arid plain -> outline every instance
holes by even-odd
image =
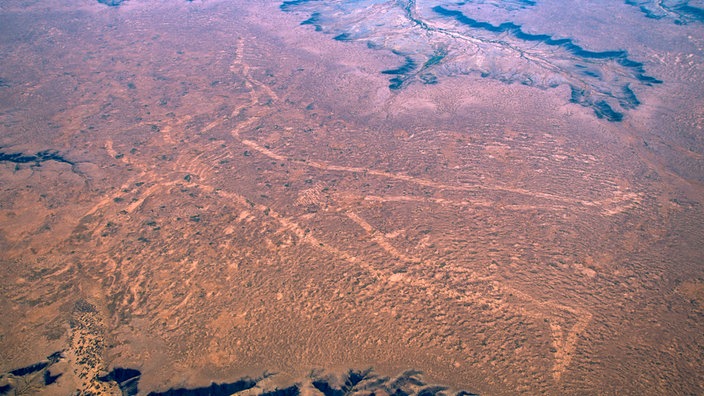
[[[315,378],[338,378],[349,370],[375,369],[376,380],[412,374],[406,393],[553,394],[704,394],[704,23],[693,14],[648,15],[652,2],[469,1],[459,10],[433,7],[435,20],[424,2],[371,2],[376,15],[393,15],[394,26],[337,7],[350,2],[188,1],[129,0],[113,7],[93,1],[9,0],[0,4],[0,373],[0,386],[9,394],[130,394],[107,375],[117,368],[138,369],[141,394],[256,378],[248,394],[295,388],[294,394],[326,394]],[[393,388],[369,378],[342,393],[390,393]],[[381,29],[370,32],[366,23],[406,33],[395,36]]]

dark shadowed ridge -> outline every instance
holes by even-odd
[[[275,389],[275,390],[262,393],[260,396],[298,396],[300,393],[300,389],[298,385],[293,385],[291,386],[286,388],[280,389]]]
[[[281,10],[287,11],[296,6],[302,4],[309,2],[311,0],[291,0],[289,1],[284,1],[280,6]]]
[[[626,0],[625,4],[639,7],[640,11],[648,18],[653,19],[662,19],[666,18],[673,19],[675,24],[682,25],[692,22],[704,22],[704,9],[700,7],[692,6],[688,0]]]
[[[511,22],[506,22],[499,25],[494,25],[490,23],[476,20],[465,15],[460,11],[450,10],[441,6],[434,6],[433,11],[441,15],[451,17],[460,23],[474,29],[478,29],[497,34],[509,34],[522,41],[539,43],[549,46],[558,47],[563,49],[575,56],[583,59],[608,60],[614,61],[625,68],[631,71],[634,77],[643,84],[649,86],[663,82],[646,74],[643,63],[630,59],[627,51],[623,50],[599,51],[588,50],[578,45],[570,38],[555,38],[546,34],[533,34],[523,31],[522,26]],[[571,86],[572,91],[571,102],[593,108],[596,116],[614,122],[622,121],[624,114],[616,110],[605,100],[593,100],[588,93],[584,90]],[[623,109],[635,109],[640,103],[628,83],[621,88],[622,94],[618,101]],[[596,78],[600,78],[599,74],[593,71],[585,70],[583,74]]]
[[[8,373],[0,373],[0,379],[7,376],[18,378],[26,389],[34,389],[39,390],[55,383],[64,373],[60,373],[53,376],[49,370],[52,366],[63,358],[63,353],[59,351],[49,355],[45,361],[40,362],[27,366],[9,371]],[[16,390],[11,394],[16,395],[24,394],[23,391],[14,388],[12,383],[8,383],[0,386],[0,395],[9,395],[11,391]]]
[[[99,3],[114,7],[119,6],[125,0],[98,0]]]
[[[704,22],[704,9],[688,5],[689,4],[684,4],[673,8],[674,9],[698,22]]]
[[[382,377],[374,373],[372,369],[362,370],[350,370],[339,378],[329,375],[311,374],[312,385],[325,396],[344,396],[354,394],[374,394],[379,393],[400,396],[445,396],[449,387],[426,384],[422,378],[422,372],[415,370],[408,370],[394,378]],[[476,394],[465,391],[460,391],[455,396],[471,396]]]
[[[615,60],[623,66],[633,69],[639,74],[644,74],[643,64],[629,59],[627,51],[622,50],[606,51],[593,51],[587,50],[577,44],[570,38],[566,38],[556,39],[549,35],[545,34],[532,34],[524,32],[521,25],[518,25],[512,22],[506,22],[499,25],[493,25],[490,23],[476,20],[465,15],[460,11],[450,10],[441,6],[434,6],[433,11],[441,15],[453,17],[459,22],[472,28],[485,30],[494,33],[508,33],[521,40],[541,43],[551,46],[558,46],[577,56],[582,58],[601,59],[610,59]]]
[[[388,9],[388,15],[401,12],[408,22],[403,28],[386,24],[385,17],[366,13],[368,1],[339,0],[335,1],[303,0],[288,0],[280,5],[281,10],[288,12],[299,11],[309,14],[300,24],[314,26],[316,31],[331,35],[334,40],[346,42],[365,41],[369,49],[387,50],[402,58],[402,64],[380,71],[389,77],[389,90],[400,90],[416,80],[425,84],[437,84],[440,77],[477,72],[483,77],[498,80],[508,84],[518,83],[543,89],[566,85],[572,89],[570,101],[593,110],[596,117],[613,122],[623,121],[626,111],[636,109],[641,103],[633,87],[637,85],[650,86],[663,83],[660,79],[647,75],[644,64],[631,58],[625,49],[593,51],[581,46],[572,38],[526,32],[522,26],[511,21],[497,24],[475,19],[454,8],[476,3],[468,0],[456,3],[447,2],[429,8],[435,15],[457,22],[459,31],[444,27],[437,27],[418,14],[415,0],[401,0],[383,5]],[[464,64],[452,52],[461,51],[461,44],[453,38],[458,34],[466,34],[477,39],[485,57],[492,57],[493,49],[530,53],[542,59],[550,66],[517,73],[511,65],[501,65],[501,58],[496,59],[497,66],[488,69],[468,63]],[[485,3],[516,13],[537,4],[533,0],[507,0]],[[354,10],[356,17],[349,21],[338,11],[345,8]],[[616,79],[608,77],[615,66],[624,76]],[[550,47],[545,54],[535,47]],[[504,45],[505,38],[510,38],[511,46]],[[416,34],[421,29],[428,34]]]
[[[113,381],[117,383],[121,391],[124,396],[132,396],[138,394],[138,383],[141,377],[141,373],[139,370],[127,368],[118,368],[114,368],[114,369],[105,376],[99,377],[98,379],[103,382],[108,382]]]
[[[10,371],[13,376],[17,376],[19,377],[35,373],[42,370],[50,364],[47,362],[41,362],[29,366],[17,369]]]
[[[314,12],[309,18],[305,20],[300,23],[302,25],[311,25],[315,27],[315,31],[319,31],[318,32],[322,31],[322,27],[320,23],[320,13],[316,12]]]
[[[45,386],[51,385],[52,384],[56,382],[63,374],[64,373],[60,373],[56,375],[52,375],[50,371],[46,370],[43,375],[44,385]]]
[[[42,162],[51,161],[66,163],[71,165],[75,164],[57,153],[59,152],[48,150],[44,151],[41,151],[35,154],[9,153],[0,152],[0,162],[9,162],[18,164],[33,163],[38,164]]]
[[[152,396],[228,396],[238,392],[252,388],[257,385],[257,380],[248,378],[244,378],[232,383],[221,383],[223,384],[213,383],[207,387],[202,387],[190,389],[182,388],[168,390],[164,392],[152,392],[147,395]]]
[[[503,8],[509,10],[521,9],[537,5],[537,2],[532,0],[490,0],[482,3],[483,4],[491,5],[495,7]],[[475,0],[466,0],[461,2],[453,3],[459,6],[464,6],[462,5],[478,2]],[[416,1],[414,0],[406,0],[409,1]]]
[[[345,396],[361,392],[365,394],[382,393],[399,396],[447,396],[448,387],[440,385],[428,384],[423,380],[421,370],[408,370],[393,378],[378,375],[370,368],[365,370],[350,369],[340,377],[317,370],[313,371],[308,377],[307,384],[297,382],[287,387],[270,389],[253,389],[263,380],[276,374],[264,373],[261,377],[255,378],[245,377],[229,383],[212,383],[207,387],[187,388],[174,388],[161,392],[149,392],[148,396],[227,396],[252,389],[257,396],[299,396],[302,389],[315,388],[325,396]],[[39,393],[52,393],[53,386],[64,373],[52,374],[49,370],[64,357],[60,351],[47,356],[47,360],[0,374],[0,378],[7,376],[19,378]],[[123,396],[133,396],[139,394],[138,383],[142,374],[138,369],[117,367],[105,375],[97,378],[102,382],[113,382],[117,384]],[[0,385],[0,395],[8,394],[15,390],[12,384]],[[454,396],[471,396],[476,394],[461,390]]]
[[[393,90],[397,90],[402,88],[404,84],[408,79],[410,74],[417,69],[417,65],[415,61],[409,56],[405,56],[405,63],[397,68],[385,70],[381,72],[382,74],[393,75],[394,77],[390,79],[390,83],[389,88]],[[399,53],[394,51],[395,55],[404,56]]]

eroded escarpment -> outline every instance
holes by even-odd
[[[401,58],[401,64],[380,72],[391,76],[388,84],[391,90],[399,90],[412,83],[435,84],[440,79],[465,74],[475,74],[510,84],[518,83],[542,89],[566,85],[572,90],[570,101],[592,109],[597,117],[616,122],[621,121],[627,111],[636,108],[641,104],[635,90],[660,84],[661,80],[648,74],[643,63],[633,58],[626,49],[593,50],[579,43],[579,38],[565,37],[547,32],[533,32],[511,19],[537,5],[534,1],[487,2],[468,1],[457,3],[434,1],[421,5],[412,0],[398,2],[358,1],[344,1],[322,2],[296,0],[284,2],[281,6],[282,11],[301,13],[308,16],[301,24],[314,26],[315,30],[331,35],[335,40],[363,42],[371,49],[390,51]],[[484,20],[494,14],[482,10],[481,5],[486,9],[500,9],[505,22],[497,23]]]
[[[686,0],[666,0],[662,1],[648,0],[626,0],[625,4],[639,7],[640,11],[648,18],[653,19],[667,19],[672,20],[675,24],[682,25],[694,22],[704,22],[704,6],[701,2]]]
[[[358,393],[367,394],[381,394],[412,396],[472,396],[477,394],[462,390],[453,392],[446,386],[428,383],[420,370],[408,370],[393,376],[383,376],[370,369],[350,369],[340,374],[336,374],[313,368],[306,377],[286,382],[274,381],[278,377],[276,373],[265,373],[257,377],[243,377],[230,382],[213,382],[209,385],[193,387],[176,387],[165,390],[150,390],[148,396],[228,396],[244,392],[248,395],[271,396],[297,396],[301,394],[316,394],[324,396],[341,396]],[[0,374],[0,395],[35,393],[53,393],[62,388],[60,383],[66,367],[67,358],[61,350],[50,355],[44,360],[26,367],[19,368]],[[142,374],[139,369],[116,367],[106,374],[93,376],[87,379],[107,388],[96,388],[91,391],[107,392],[110,386],[116,386],[123,396],[133,396],[140,393],[139,384]],[[87,389],[75,389],[75,391],[85,393]]]

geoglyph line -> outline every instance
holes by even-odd
[[[458,201],[442,198],[407,196],[384,196],[366,195],[358,198],[361,200],[373,202],[416,202],[437,204],[443,206],[475,207],[494,208],[517,211],[542,210],[567,210],[568,206],[552,205],[501,205],[494,201],[480,200],[466,200]]]
[[[586,206],[606,206],[605,210],[607,215],[620,211],[619,203],[624,203],[628,206],[633,205],[640,196],[630,193],[598,201],[590,201],[516,188],[480,185],[464,186],[450,185],[416,177],[366,168],[342,166],[311,160],[300,163],[303,165],[327,171],[335,171],[365,174],[403,181],[443,190],[466,191],[495,190],[555,201]],[[523,292],[511,288],[510,292],[530,304],[544,307],[551,311],[558,310],[569,312],[578,318],[576,323],[564,335],[561,327],[555,324],[551,325],[551,337],[556,351],[554,355],[553,378],[558,382],[572,359],[578,340],[578,334],[584,331],[593,317],[588,311],[574,308],[551,302],[540,302]],[[347,212],[347,216],[372,236],[375,242],[381,246],[392,256],[407,262],[418,262],[401,254],[378,232],[355,213]],[[239,139],[246,146],[262,154],[278,161],[288,161],[292,159],[261,146],[253,140],[240,138],[240,132],[250,125],[246,123],[232,131],[232,135]],[[482,296],[461,296],[455,291],[437,288],[434,284],[420,279],[414,279],[411,283],[434,290],[437,294],[456,299],[482,299]],[[530,316],[547,318],[556,316],[534,309],[530,309],[526,306],[519,309]],[[327,251],[353,263],[358,262],[355,258],[344,252],[325,245]],[[406,197],[378,197],[370,196],[364,198],[369,200],[410,201],[415,199]],[[274,212],[273,216],[293,229],[301,236],[301,227],[281,217]],[[248,68],[243,62],[241,52],[237,59],[242,65],[242,69],[250,83],[252,89],[260,84],[252,84]],[[374,275],[388,280],[397,279],[399,274],[384,274],[374,268]],[[441,199],[429,199],[426,201],[441,204],[458,204],[452,201]],[[323,246],[311,235],[303,235],[305,240],[312,241],[317,248]],[[493,202],[467,202],[475,205],[494,206]],[[525,206],[507,207],[509,209],[523,210],[531,208]],[[258,98],[253,94],[253,104],[258,103]],[[243,41],[241,41],[238,50],[243,50]]]
[[[406,255],[400,252],[386,239],[382,233],[375,229],[363,219],[353,212],[346,212],[347,217],[354,221],[370,235],[373,241],[383,248],[389,255],[401,261],[409,263],[419,263],[421,260]]]
[[[593,315],[589,311],[561,304],[551,301],[540,301],[522,291],[509,286],[504,283],[499,283],[497,281],[495,285],[499,290],[504,289],[503,293],[508,293],[530,303],[541,307],[545,307],[548,312],[561,311],[565,311],[575,316],[577,319],[574,325],[565,331],[556,323],[550,323],[552,335],[553,345],[556,350],[554,354],[555,361],[553,367],[553,377],[556,382],[560,381],[562,375],[571,361],[574,355],[578,341],[579,334],[583,333],[591,321]],[[539,318],[550,318],[556,316],[544,313],[537,310],[529,310],[533,315]]]
[[[231,200],[245,207],[252,208],[262,215],[270,217],[281,225],[281,230],[290,232],[304,243],[362,268],[372,276],[388,283],[402,282],[408,285],[424,288],[436,295],[459,301],[473,302],[480,301],[495,303],[496,300],[478,293],[460,293],[456,290],[440,287],[436,283],[417,277],[411,278],[406,275],[393,273],[389,270],[379,269],[337,247],[324,243],[291,218],[283,216],[274,210],[263,205],[250,203],[245,197],[236,193],[219,190],[204,184],[188,183],[206,191]],[[512,294],[526,303],[520,307],[502,302],[503,307],[529,316],[559,320],[560,316],[555,311],[567,312],[577,317],[577,322],[565,332],[558,323],[551,324],[551,337],[555,348],[553,374],[554,381],[559,381],[571,361],[578,342],[578,336],[590,323],[592,316],[588,311],[548,301],[539,301],[527,294],[503,284],[496,285],[497,291],[504,295]],[[334,165],[318,161],[297,162],[302,165],[328,171],[359,173],[408,182],[441,190],[460,191],[501,191],[565,203],[587,206],[614,206],[624,202],[632,202],[639,197],[631,193],[599,201],[587,201],[558,195],[502,186],[470,185],[451,185],[417,177],[365,168]],[[244,40],[240,39],[232,71],[244,74],[250,93],[251,104],[238,106],[233,112],[233,116],[238,116],[247,108],[260,102],[258,91],[263,89],[271,100],[279,100],[272,90],[250,76],[249,68],[244,61]],[[390,256],[407,263],[418,264],[420,260],[401,253],[377,230],[355,213],[346,211],[345,215],[366,231],[374,242],[383,248]],[[388,202],[427,202],[444,205],[469,205],[491,207],[496,203],[487,201],[456,201],[439,198],[365,196],[364,200]],[[288,157],[263,147],[254,141],[240,138],[240,132],[248,129],[259,120],[259,116],[249,116],[232,131],[232,135],[249,148],[278,161],[294,161]],[[128,206],[128,213],[138,210],[147,198],[160,190],[183,182],[162,180],[155,183],[140,194],[140,198]],[[177,163],[176,168],[184,166],[203,180],[212,167],[197,165],[205,159],[215,159],[201,153],[186,163]],[[87,212],[86,216],[96,213],[99,209],[113,202],[113,197],[106,197]],[[520,210],[538,208],[534,206],[509,206],[508,209]],[[211,129],[222,123],[224,119],[218,119],[205,128]],[[110,143],[106,144],[107,151],[112,151]]]
[[[397,180],[442,190],[459,191],[499,191],[548,200],[586,206],[601,206],[612,205],[618,202],[626,202],[630,204],[639,198],[638,194],[631,193],[600,200],[593,201],[573,198],[554,194],[512,187],[480,184],[466,185],[452,185],[412,176],[366,168],[335,165],[313,160],[304,161],[298,161],[301,165],[328,171],[334,171],[365,174]],[[258,89],[265,90],[268,97],[274,100],[278,100],[278,96],[267,86],[253,78],[250,74],[250,66],[244,61],[245,47],[245,39],[239,38],[235,58],[230,69],[235,73],[239,72],[245,77],[246,83],[250,91],[251,102],[250,107],[259,103]],[[273,159],[280,161],[288,161],[293,159],[275,152],[260,145],[254,141],[240,137],[240,132],[248,128],[259,117],[251,117],[231,131],[232,136],[239,139],[244,145]],[[608,215],[619,213],[621,209],[615,209],[603,208],[604,213]],[[246,108],[246,104],[237,108],[237,113]]]
[[[301,165],[323,170],[328,171],[334,171],[354,173],[377,176],[411,183],[441,190],[476,192],[477,191],[496,191],[512,193],[542,199],[586,206],[602,206],[606,204],[613,204],[616,202],[632,202],[633,197],[634,198],[639,196],[633,193],[627,194],[622,197],[615,197],[602,200],[597,200],[593,201],[578,199],[547,193],[531,191],[525,189],[492,185],[477,184],[471,185],[452,185],[412,176],[388,172],[367,168],[334,165],[317,161],[310,160],[306,161],[298,161]],[[261,146],[252,140],[242,139],[241,142],[250,148],[278,161],[288,161],[292,159],[276,153]],[[233,131],[233,136],[239,136],[239,131]]]

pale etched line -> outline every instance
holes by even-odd
[[[217,148],[214,149],[206,149],[202,155],[200,155],[194,159],[194,169],[196,169],[197,175],[200,179],[205,179],[208,175],[213,173],[220,162],[232,157],[228,152],[219,152]],[[199,164],[195,164],[196,161]]]
[[[173,128],[171,125],[165,125],[164,127],[160,128],[160,132],[163,140],[168,144],[176,144],[176,142],[173,138],[171,132]]]
[[[556,382],[560,381],[562,375],[566,370],[573,358],[577,346],[579,334],[583,333],[590,323],[593,316],[589,311],[565,305],[550,301],[542,301],[535,298],[524,292],[509,286],[504,283],[495,282],[494,287],[499,289],[506,289],[501,293],[510,294],[539,307],[542,306],[548,308],[549,312],[557,311],[565,311],[574,315],[577,319],[575,324],[567,330],[567,335],[565,336],[561,326],[554,322],[550,324],[552,334],[553,344],[556,350],[554,354],[553,377]],[[529,310],[539,318],[552,318],[560,316],[548,314],[535,310]]]
[[[124,184],[117,190],[118,192],[110,195],[103,198],[87,211],[83,214],[82,218],[93,215],[102,208],[115,201],[115,199],[121,195],[123,190],[128,188],[131,183],[129,182]]]
[[[592,317],[591,313],[584,311],[579,318],[580,318],[574,326],[569,330],[560,355],[556,354],[556,362],[553,371],[553,376],[556,382],[559,382],[563,373],[564,373],[571,362],[575,352],[578,341],[579,334],[584,332],[591,321]]]
[[[504,295],[521,295],[526,305],[518,306],[491,298],[481,293],[466,292],[462,293],[446,287],[439,287],[435,284],[419,278],[410,278],[406,275],[398,273],[387,277],[390,283],[402,282],[408,285],[419,287],[430,291],[433,295],[440,296],[471,305],[481,302],[493,306],[495,311],[512,310],[527,317],[542,319],[547,319],[553,322],[561,317],[553,312],[556,308],[572,313],[578,312],[580,316],[575,325],[570,328],[565,336],[560,326],[551,322],[551,336],[555,349],[553,369],[553,377],[556,382],[560,381],[562,375],[570,363],[575,352],[579,334],[583,332],[591,321],[592,316],[589,312],[550,302],[540,302],[524,293],[503,285],[499,286],[496,280],[493,286],[498,292]],[[531,305],[544,306],[550,309],[548,313],[542,311]],[[507,289],[506,292],[500,289]]]
[[[426,197],[406,196],[384,196],[366,195],[360,198],[366,201],[381,202],[413,202],[432,203],[442,205],[465,206],[482,206],[489,207],[493,206],[493,203],[486,201],[475,201],[477,200],[469,201],[464,200],[462,201],[457,201],[441,198]]]
[[[225,117],[221,117],[211,122],[207,125],[201,130],[201,133],[204,133],[209,131],[221,124],[225,119]]]
[[[543,199],[587,206],[601,206],[608,200],[600,201],[591,201],[572,198],[548,193],[532,191],[524,189],[500,186],[490,186],[477,184],[460,186],[441,183],[426,179],[400,174],[359,167],[352,167],[329,164],[317,161],[309,160],[301,163],[307,166],[328,171],[334,171],[360,173],[393,179],[439,189],[458,191],[479,191],[483,190],[500,191]],[[239,38],[235,59],[231,68],[234,73],[240,67],[250,89],[251,105],[259,104],[259,98],[256,92],[256,88],[265,89],[271,98],[279,99],[267,86],[253,79],[250,75],[250,68],[244,61],[244,39]],[[263,147],[250,139],[241,139],[242,143],[250,148],[278,161],[285,161],[291,159]],[[240,139],[240,131],[248,128],[259,118],[251,117],[230,132],[235,137]],[[524,210],[531,209],[527,206],[507,206],[506,209]],[[238,113],[248,107],[244,105],[237,108],[233,114]]]
[[[137,209],[141,207],[147,198],[148,198],[161,189],[165,187],[171,186],[177,183],[173,181],[171,182],[164,182],[157,184],[155,184],[149,187],[144,191],[140,194],[140,198],[130,204],[125,210],[129,213],[133,213]]]
[[[111,204],[115,204],[115,199],[123,195],[122,191],[126,189],[131,185],[133,180],[137,180],[142,176],[146,175],[146,173],[142,173],[139,177],[134,178],[129,182],[124,184],[116,193],[105,197],[98,202],[80,217],[83,218],[90,216],[96,213],[101,209]],[[162,181],[155,184],[146,189],[141,195],[141,197],[128,205],[126,209],[127,213],[132,213],[143,204],[146,199],[164,186],[173,185],[178,183],[177,181],[165,182]]]
[[[531,304],[524,307],[517,308],[512,306],[506,308],[515,309],[528,316],[553,319],[560,316],[549,314],[536,309],[530,309],[530,305],[544,306],[550,309],[550,311],[561,310],[571,313],[578,318],[576,323],[567,332],[567,336],[564,335],[560,326],[556,324],[551,324],[552,339],[556,350],[554,358],[553,375],[554,381],[559,381],[562,375],[571,362],[578,342],[578,335],[584,331],[590,322],[592,317],[591,313],[585,310],[572,307],[549,301],[539,301],[526,293],[495,281],[493,285],[496,290],[505,295],[511,294]],[[404,283],[430,290],[437,295],[442,295],[460,301],[471,303],[478,301],[496,302],[494,300],[476,293],[469,295],[464,295],[447,288],[439,288],[433,283],[419,278],[407,279],[405,275],[397,274],[391,274],[386,271],[375,270],[378,277],[394,283],[404,279]],[[372,226],[356,214],[348,211],[346,215],[372,236],[375,242],[381,246],[392,256],[405,262],[420,263],[418,259],[411,258],[400,253]]]
[[[473,185],[451,185],[411,176],[366,168],[335,165],[317,161],[308,160],[306,161],[299,161],[302,165],[327,171],[334,171],[356,173],[376,176],[403,181],[415,184],[442,190],[461,191],[499,191],[549,200],[581,205],[586,206],[600,206],[605,202],[600,200],[594,201],[582,200],[548,193],[532,191],[520,188],[484,185],[477,184]],[[287,157],[276,153],[263,147],[251,140],[243,139],[241,142],[252,149],[272,158],[281,161],[291,160]],[[233,131],[233,135],[239,136],[239,132]]]
[[[347,217],[354,221],[370,235],[373,241],[383,248],[389,255],[401,261],[409,263],[418,263],[422,260],[408,256],[398,251],[384,236],[384,235],[355,213],[351,212],[346,212]]]
[[[241,142],[245,145],[273,159],[284,162],[288,160],[288,157],[281,155],[275,153],[270,150],[260,146],[256,143],[250,140],[242,139]]]
[[[250,98],[250,105],[254,105],[258,103],[258,98],[256,94],[254,84],[252,84],[249,71],[249,66],[244,61],[244,39],[239,37],[235,58],[230,68],[230,71],[236,74],[243,76],[245,85],[249,92]],[[236,108],[232,113],[233,116],[238,115],[240,111],[247,107],[247,104]]]
[[[113,141],[111,140],[107,140],[104,147],[110,156],[115,159],[119,159],[122,163],[129,164],[127,157],[123,155],[121,156],[114,150],[113,145]]]
[[[283,230],[291,232],[301,241],[311,246],[363,268],[372,276],[388,283],[396,283],[401,282],[406,285],[419,287],[429,290],[435,295],[447,297],[457,301],[474,303],[481,301],[495,303],[496,300],[477,293],[463,293],[444,287],[439,287],[434,283],[416,277],[412,278],[402,274],[394,274],[387,270],[378,269],[350,254],[333,246],[323,243],[311,233],[307,231],[291,218],[282,215],[268,207],[260,204],[253,204],[243,196],[235,193],[219,190],[204,184],[194,184],[194,186],[203,190],[231,200],[244,207],[253,208],[263,216],[267,216],[277,221],[281,226]],[[555,310],[561,310],[569,312],[575,315],[579,318],[576,324],[564,335],[559,325],[551,326],[553,342],[556,348],[553,376],[557,382],[571,361],[578,341],[578,335],[584,331],[590,322],[592,316],[589,312],[549,301],[539,301],[525,293],[506,285],[494,282],[495,289],[503,294],[511,294],[528,303],[525,307],[506,306],[505,308],[515,310],[529,316],[541,318],[554,318],[559,316],[536,309],[531,309],[532,306],[549,308],[551,312]],[[386,246],[382,245],[385,241],[379,232],[357,215],[353,213],[347,213],[348,217],[373,236],[376,242],[383,246],[391,255],[409,262],[418,262],[399,253],[387,241]],[[161,189],[178,184],[180,181],[166,181],[154,185],[145,191],[142,199],[130,205],[130,210],[136,210],[146,198]],[[182,306],[186,300],[179,305]]]
[[[261,103],[260,99],[257,95],[257,88],[262,89],[271,101],[278,101],[279,99],[278,95],[265,84],[253,78],[250,71],[251,67],[244,61],[245,49],[245,41],[243,38],[239,38],[237,48],[235,52],[235,58],[230,68],[232,72],[237,73],[238,69],[241,69],[241,73],[245,79],[246,86],[250,89],[250,93],[252,105]]]
[[[183,126],[189,122],[193,119],[192,115],[179,116],[179,117],[163,126],[159,130],[163,140],[167,143],[172,144],[178,144],[179,136],[176,132],[183,132]]]
[[[265,216],[268,216],[280,223],[282,229],[292,232],[300,241],[304,242],[317,249],[321,250],[350,262],[363,268],[376,278],[382,279],[387,277],[384,273],[356,257],[349,254],[328,244],[323,243],[310,232],[305,230],[291,218],[283,216],[269,207],[258,204],[254,204],[253,208]],[[245,197],[235,193],[218,190],[217,194],[226,198],[231,199],[243,206],[248,207],[252,206]]]
[[[237,46],[235,53],[235,62],[238,64],[243,64],[244,54],[244,40],[241,36],[240,38],[239,36]]]
[[[553,344],[556,348],[553,374],[554,380],[559,381],[572,359],[578,340],[578,334],[584,331],[588,325],[592,316],[589,312],[550,302],[538,301],[524,293],[511,288],[511,293],[532,304],[569,312],[578,317],[577,323],[565,333],[557,323],[551,325]],[[255,209],[277,220],[285,230],[291,231],[301,240],[316,248],[361,266],[373,276],[393,283],[406,277],[397,274],[391,274],[386,271],[379,270],[349,254],[332,246],[323,243],[311,234],[306,232],[295,222],[262,205],[255,205]],[[467,191],[474,188],[467,186],[453,186],[418,178],[362,168],[348,167],[326,164],[309,160],[305,165],[327,170],[366,173],[411,182],[442,189]],[[420,261],[401,254],[379,233],[370,225],[354,213],[347,213],[348,217],[362,227],[372,238],[378,244],[392,256],[406,262],[416,263]],[[455,291],[437,287],[435,284],[421,279],[406,279],[404,283],[432,290],[436,294],[467,302],[490,300],[475,294],[463,295]],[[132,212],[141,206],[145,199],[162,187],[175,184],[175,181],[152,186],[144,192],[142,197],[128,206],[128,212]],[[287,161],[287,157],[280,155],[260,146],[253,141],[244,139],[243,143],[251,148],[279,161]],[[549,318],[553,316],[540,311],[521,307],[512,307],[526,314],[541,318]],[[237,194],[219,191],[218,194],[233,198],[244,206],[249,204],[245,198]],[[418,198],[406,197],[393,197],[385,198],[372,196],[369,200],[382,199],[404,201],[414,201]],[[627,198],[615,197],[602,202],[610,204],[635,197],[626,193]],[[527,193],[552,199],[561,198],[550,194],[534,193],[518,190],[522,193]],[[425,200],[441,204],[452,203],[441,198]],[[201,153],[190,162],[198,162],[205,153]],[[202,185],[199,187],[213,191],[212,187]],[[577,200],[570,199],[570,202],[582,202]],[[481,205],[491,205],[487,201]],[[591,206],[597,204],[590,201]],[[505,188],[498,189],[509,191]]]
[[[253,123],[260,119],[258,118],[260,117],[251,117],[239,124],[236,128],[231,131],[232,136],[241,140],[242,143],[247,144],[244,140],[240,139],[239,133],[240,129],[241,130],[249,129]],[[242,106],[243,109],[247,107],[248,106]]]
[[[458,201],[442,198],[406,196],[381,196],[365,195],[362,199],[366,201],[379,202],[415,202],[430,203],[445,206],[455,206],[466,207],[468,206],[477,207],[496,208],[515,211],[550,210],[556,211],[559,210],[568,210],[567,206],[553,205],[546,206],[544,205],[504,205],[498,204],[494,201],[476,200],[464,200]]]

